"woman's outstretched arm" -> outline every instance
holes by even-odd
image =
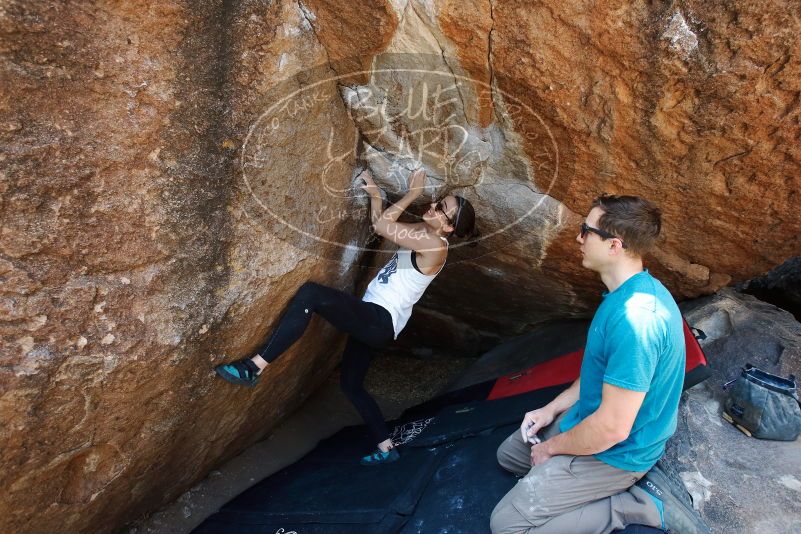
[[[398,201],[387,208],[383,213],[379,222],[382,226],[387,227],[397,221],[400,216],[415,200],[421,196],[424,191],[426,175],[425,171],[421,169],[417,169],[410,174],[409,181],[409,191]]]
[[[381,191],[375,183],[369,170],[366,169],[358,175],[365,181],[365,185],[361,187],[367,192],[370,197],[370,222],[374,228],[381,218],[383,211],[383,199],[381,195]]]
[[[424,192],[426,175],[424,170],[417,170],[412,173],[409,180],[409,192],[401,199],[384,210],[380,190],[373,180],[369,171],[364,171],[360,176],[365,182],[363,188],[371,197],[371,222],[377,234],[390,240],[402,247],[424,253],[435,252],[439,255],[444,249],[442,242],[438,237],[414,225],[396,221],[410,204]]]

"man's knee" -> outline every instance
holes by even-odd
[[[498,534],[504,526],[503,517],[505,512],[502,510],[503,502],[499,502],[492,511],[490,519],[490,529],[493,534]]]
[[[496,452],[496,457],[499,464],[502,468],[510,472],[519,476],[525,474],[527,470],[521,470],[520,466],[515,454],[516,450],[511,441],[514,436],[510,436],[499,446]]]
[[[513,505],[504,498],[496,505],[491,515],[490,522],[490,527],[492,534],[503,534],[522,533],[528,530],[520,524],[524,522],[522,516]]]
[[[507,450],[507,440],[505,440],[498,448],[496,452],[496,457],[498,462],[501,467],[508,471],[512,471],[509,464],[509,454]]]

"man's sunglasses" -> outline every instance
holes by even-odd
[[[435,208],[436,211],[440,211],[445,217],[445,218],[449,224],[449,225],[453,226],[454,224],[450,217],[449,218],[445,210],[446,206],[442,200],[441,200],[436,203]]]
[[[589,231],[598,235],[604,239],[619,239],[623,248],[627,248],[625,244],[618,236],[597,228],[591,227],[585,223],[582,223],[580,227],[580,235],[583,240]]]

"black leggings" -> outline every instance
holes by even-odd
[[[311,319],[312,313],[318,313],[339,330],[349,334],[341,366],[341,389],[355,407],[370,429],[378,443],[390,437],[380,409],[375,401],[364,388],[363,384],[375,349],[383,347],[394,339],[394,330],[391,315],[385,308],[376,304],[365,302],[350,294],[312,282],[306,282],[297,292],[290,302],[283,316],[265,346],[257,352],[268,362],[274,361],[302,336]]]

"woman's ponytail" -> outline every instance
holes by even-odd
[[[474,247],[478,246],[478,239],[480,236],[480,231],[474,227],[471,233],[463,238],[468,241],[467,246]]]
[[[472,205],[469,201],[462,197],[454,195],[459,205],[453,224],[454,229],[453,234],[457,237],[471,241],[470,246],[476,246],[479,232],[475,226],[475,211]]]

